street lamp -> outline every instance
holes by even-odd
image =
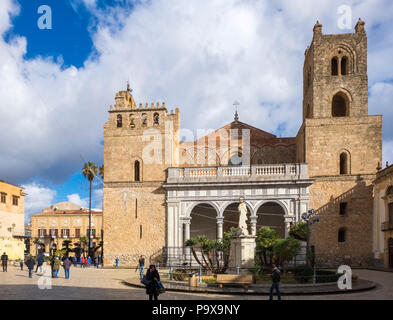
[[[319,222],[319,217],[314,215],[315,212],[313,208],[307,211],[307,213],[303,213],[301,216],[302,220],[306,222],[307,224],[307,238],[306,257],[308,263],[309,246],[310,230],[310,226],[311,224]],[[313,282],[315,285],[316,281],[316,271],[315,256],[314,258],[315,252],[315,248],[313,245],[312,252],[313,256],[312,260],[313,274]]]

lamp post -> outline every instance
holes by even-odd
[[[303,213],[301,217],[303,221],[307,222],[307,237],[306,242],[307,240],[306,251],[306,259],[308,265],[309,244],[310,232],[310,226],[314,223],[320,222],[319,221],[319,217],[317,216],[313,217],[314,213],[315,213],[314,209],[311,209],[306,212],[308,213]],[[315,256],[315,248],[316,247],[312,246],[312,262],[311,262],[313,270],[313,282],[315,285],[316,281],[316,271]]]

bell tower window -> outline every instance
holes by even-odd
[[[335,117],[345,117],[349,115],[348,109],[348,101],[347,97],[343,94],[342,93],[338,93],[333,97],[332,104],[332,116]]]
[[[349,174],[349,158],[347,153],[345,152],[344,152],[340,154],[340,175],[344,175]]]
[[[348,58],[346,57],[342,57],[341,62],[341,74],[343,75],[347,75],[348,73]]]
[[[140,163],[137,159],[134,164],[134,180],[137,182],[141,181],[140,180]]]
[[[332,76],[337,76],[338,74],[338,61],[337,57],[334,57],[331,62],[331,72]]]
[[[122,127],[122,117],[119,113],[119,115],[117,115],[117,125],[118,129],[120,127]]]

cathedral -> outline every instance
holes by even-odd
[[[188,257],[184,242],[190,238],[202,234],[211,239],[222,239],[224,232],[237,225],[239,200],[243,197],[247,208],[249,233],[254,235],[260,227],[265,226],[275,229],[282,237],[288,236],[290,226],[302,220],[302,215],[313,208],[316,222],[311,225],[310,244],[314,246],[316,262],[322,265],[348,264],[352,266],[365,266],[373,263],[373,181],[382,161],[382,115],[368,115],[367,38],[363,21],[359,19],[354,33],[330,35],[323,34],[322,25],[317,22],[313,30],[313,38],[305,53],[303,73],[303,121],[296,137],[281,138],[240,121],[236,112],[234,121],[201,138],[186,142],[181,138],[180,109],[168,110],[165,103],[137,105],[129,89],[116,94],[114,106],[110,106],[109,118],[104,127],[104,155],[105,177],[103,191],[103,224],[104,258],[107,263],[112,263],[115,257],[119,257],[120,265],[135,266],[140,255],[153,262],[182,261]]]

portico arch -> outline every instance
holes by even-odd
[[[256,209],[257,220],[256,224],[256,228],[259,229],[262,227],[268,227],[272,229],[277,231],[280,237],[285,237],[287,233],[285,222],[285,216],[288,214],[286,206],[279,201],[272,200],[268,200],[260,204]]]
[[[220,217],[224,218],[223,219],[223,232],[227,232],[233,227],[238,227],[239,223],[239,214],[238,207],[240,203],[241,202],[230,202],[223,206]],[[247,219],[248,230],[251,235],[251,217],[254,216],[254,211],[250,204],[245,201],[248,210],[247,215],[248,221]]]
[[[207,202],[199,202],[194,205],[190,208],[189,215],[190,219],[189,232],[190,233],[185,235],[185,241],[188,238],[192,238],[203,235],[212,240],[217,239],[217,217],[219,212],[213,203]]]

